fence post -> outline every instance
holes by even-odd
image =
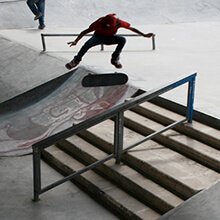
[[[123,148],[123,134],[124,118],[124,112],[118,112],[118,113],[115,118],[115,122],[114,137],[114,148],[115,152],[114,152],[116,156],[116,164],[118,164],[120,163],[120,159]]]
[[[190,123],[192,122],[193,114],[193,106],[194,102],[195,86],[195,80],[196,74],[195,77],[194,75],[190,81],[189,80],[188,87],[188,94],[187,109],[187,114],[188,122]]]
[[[38,149],[38,148],[33,147],[33,180],[34,186],[33,184],[34,190],[34,199],[32,200],[37,201],[39,200],[39,195],[41,191],[41,176],[40,159],[40,153]]]

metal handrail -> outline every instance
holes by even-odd
[[[47,34],[41,33],[41,37],[42,43],[43,51],[46,51],[46,44],[45,37],[66,37],[75,36],[79,36],[79,34]],[[142,35],[134,34],[118,34],[119,36],[132,37],[139,37]],[[156,49],[155,40],[155,35],[153,35],[152,38],[152,50],[155,50]],[[104,45],[102,43],[101,45],[101,51],[105,50],[104,49]],[[87,34],[84,36],[89,37],[93,35],[94,34]]]
[[[130,100],[104,112],[97,115],[87,120],[75,125],[36,143],[32,145],[33,151],[33,162],[34,184],[34,201],[39,201],[39,195],[79,175],[88,170],[113,158],[116,158],[116,163],[120,163],[121,154],[154,137],[174,127],[187,121],[191,123],[193,116],[193,107],[194,99],[195,83],[196,73],[195,73],[186,77],[167,84],[157,89],[148,92],[138,96]],[[61,141],[70,137],[93,126],[113,117],[115,117],[114,142],[114,150],[113,154],[86,167],[81,170],[62,179],[42,189],[41,188],[41,180],[40,161],[41,151],[46,148]],[[124,116],[124,112],[142,103],[158,96],[162,94],[188,82],[188,96],[186,118],[182,120],[173,123],[162,129],[151,134],[144,138],[140,141],[130,146],[123,150],[123,138]]]

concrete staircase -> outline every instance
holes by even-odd
[[[115,160],[113,159],[71,180],[89,194],[96,200],[105,206],[121,219],[156,219],[165,213],[181,204],[186,200],[205,188],[210,186],[220,179],[220,131],[216,129],[195,121],[191,124],[180,125],[173,130],[170,130],[134,148],[128,152],[122,155],[120,164],[115,164]],[[55,146],[51,146],[42,152],[42,157],[60,172],[64,175],[70,174],[92,163],[105,157],[109,154],[113,152],[114,121],[107,120],[79,134],[61,142]],[[175,121],[180,120],[183,116],[161,107],[150,102],[147,102],[125,113],[124,142],[124,147],[126,147],[155,131]]]

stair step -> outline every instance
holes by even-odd
[[[219,150],[220,150],[220,131],[218,130],[193,120],[192,123],[188,123],[183,125],[180,125],[175,128],[175,130],[193,138],[197,140],[213,147]],[[132,109],[132,111],[136,111],[135,112],[144,116],[152,120],[156,120],[159,123],[166,125],[173,123],[174,121],[178,121],[185,118],[183,116],[163,108],[157,105],[153,104],[149,102],[146,102]]]
[[[73,179],[73,182],[78,185],[86,191],[94,198],[103,204],[107,207],[115,212],[119,216],[125,219],[150,219],[154,220],[158,218],[160,214],[156,212],[149,207],[135,199],[131,196],[113,184],[109,181],[100,176],[91,170],[90,170]],[[55,167],[61,172],[66,175],[68,175],[76,171],[85,167],[84,165],[67,154],[65,152],[54,146],[52,146],[42,151],[42,157]]]
[[[163,188],[149,179],[138,173],[134,170],[129,167],[125,164],[116,165],[114,160],[106,161],[103,165],[99,165],[95,170],[97,170],[106,178],[112,181],[117,185],[143,203],[152,207],[155,209],[159,210],[160,213],[165,213],[170,210],[177,206],[184,201],[178,197],[167,190]],[[60,142],[59,144],[62,150],[84,162],[87,165],[102,159],[108,155],[84,140],[77,136],[73,136],[64,141]]]
[[[219,174],[195,162],[184,156],[151,140],[148,141],[143,143],[122,156],[123,162],[134,168],[139,170],[143,174],[149,176],[158,183],[181,196],[187,199],[199,191],[209,186],[219,179]],[[113,142],[114,122],[110,120],[107,120],[79,134],[83,137],[83,138],[106,152],[112,152],[113,147],[112,146]],[[129,129],[124,128],[124,147],[129,146],[133,143],[143,138],[143,136]]]
[[[207,145],[175,131],[174,130],[170,130],[165,132],[161,135],[157,136],[154,140],[174,150],[179,152],[192,159],[220,173],[220,151]],[[160,129],[164,128],[164,126],[147,118],[136,113],[131,111],[125,111],[125,125],[134,130],[146,136]]]

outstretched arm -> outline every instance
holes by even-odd
[[[137,29],[132,27],[129,27],[128,29],[135,33],[136,33],[144,37],[150,38],[151,37],[155,35],[154,33],[150,33],[146,34],[143,33]]]
[[[91,32],[89,29],[85,29],[85,30],[81,32],[77,38],[73,41],[66,43],[70,45],[70,47],[76,45],[80,39],[88,33]]]

